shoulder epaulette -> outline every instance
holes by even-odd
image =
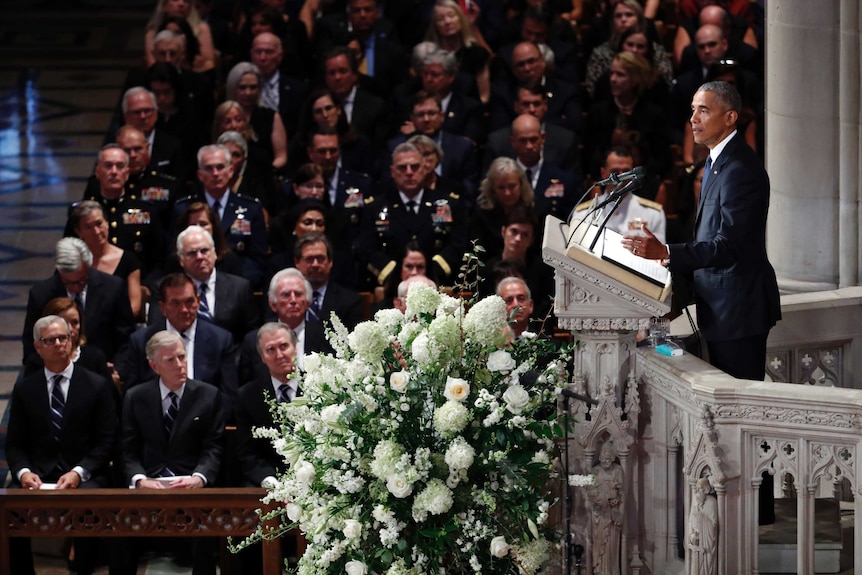
[[[593,201],[592,200],[588,200],[576,206],[576,211],[582,211],[588,208],[592,205]]]
[[[637,200],[640,205],[661,211],[663,210],[663,206],[659,203],[654,201],[639,197],[638,196]]]

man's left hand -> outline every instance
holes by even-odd
[[[192,476],[188,477],[180,478],[170,482],[169,488],[173,489],[178,488],[202,488],[204,484],[203,480],[199,476]]]
[[[56,489],[73,489],[78,487],[81,483],[81,479],[77,472],[73,471],[69,471],[61,476],[56,483]]]

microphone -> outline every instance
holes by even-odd
[[[561,388],[560,393],[562,395],[565,397],[582,401],[588,404],[598,405],[598,401],[588,396],[577,393],[566,388]]]
[[[594,185],[600,186],[604,186],[612,184],[614,185],[634,179],[640,179],[646,175],[646,168],[643,166],[637,166],[631,170],[619,174],[613,173],[607,178],[596,182]]]

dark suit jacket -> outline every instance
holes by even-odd
[[[543,161],[548,164],[580,174],[580,153],[576,134],[570,130],[557,125],[546,123],[545,127],[546,139],[543,150]],[[489,135],[484,158],[483,173],[486,173],[492,161],[498,157],[517,158],[517,153],[510,144],[511,130],[511,125],[493,132]]]
[[[322,315],[321,319],[328,325],[331,314],[334,313],[350,331],[362,320],[362,313],[359,294],[355,291],[344,287],[332,281],[327,284],[321,308]]]
[[[258,378],[244,385],[240,391],[236,413],[237,421],[237,449],[245,482],[252,486],[259,487],[264,478],[276,475],[285,469],[284,459],[275,451],[270,440],[252,437],[253,427],[276,427],[267,401],[275,398],[271,379],[268,373],[265,378]]]
[[[279,75],[279,113],[286,130],[288,136],[292,135],[296,132],[298,124],[298,115],[306,95],[306,87],[304,82],[286,73],[282,70]]]
[[[248,333],[243,340],[240,354],[239,369],[240,385],[244,386],[251,381],[270,377],[268,369],[264,364],[256,347],[257,339],[257,330]],[[323,325],[312,322],[305,322],[304,355],[314,352],[323,353],[334,353],[333,349],[327,340]],[[276,318],[271,321],[278,321]]]
[[[125,344],[134,328],[134,323],[125,282],[119,278],[91,268],[89,275],[84,314],[84,332],[87,338],[87,343],[102,350],[108,361],[112,361],[116,352]],[[67,292],[57,272],[53,276],[36,284],[30,289],[22,337],[25,359],[36,350],[33,345],[33,325],[42,315],[42,311],[47,302],[56,297],[67,297]]]
[[[545,93],[548,104],[548,110],[544,121],[560,125],[582,135],[584,126],[582,115],[582,110],[579,100],[578,90],[573,84],[551,77],[546,77],[545,82],[542,88]],[[517,93],[517,83],[508,81],[501,81],[493,84],[490,106],[490,129],[495,130],[511,124],[515,117],[514,104]]]
[[[224,395],[225,408],[229,418],[235,405],[238,387],[237,365],[238,361],[238,348],[227,331],[207,321],[199,319],[196,325],[194,353],[193,361],[195,379],[209,384],[221,390]],[[166,329],[166,320],[162,318],[152,325],[136,331],[131,337],[128,346],[119,354],[116,368],[123,380],[126,393],[132,388],[157,377],[150,367],[146,357],[145,347],[147,342],[156,332]]]
[[[253,299],[253,294],[250,283],[244,278],[225,272],[217,271],[215,293],[215,309],[214,324],[231,333],[234,342],[240,342],[244,336],[249,330],[258,328],[259,322],[259,314]],[[155,294],[150,306],[148,324],[152,325],[156,322],[165,320],[157,303],[158,296]]]
[[[380,144],[388,133],[389,127],[389,118],[384,101],[375,95],[360,88],[357,88],[353,104],[352,116],[350,123],[357,132],[369,138],[373,144]]]
[[[10,402],[9,421],[6,439],[6,458],[15,483],[18,471],[28,468],[46,482],[53,482],[76,466],[80,466],[93,475],[89,481],[103,484],[107,483],[108,464],[113,456],[117,438],[118,422],[117,407],[113,386],[107,379],[76,365],[73,370],[67,396],[59,442],[54,439],[50,413],[50,400],[44,371],[36,372],[20,381],[14,386]]]
[[[465,137],[477,144],[483,144],[487,135],[487,123],[482,105],[480,101],[460,94],[453,91],[447,107],[444,111],[445,118],[441,129],[445,132]]]
[[[217,389],[209,384],[194,380],[187,380],[170,438],[166,437],[163,421],[164,417],[158,380],[154,379],[131,389],[126,393],[123,404],[122,447],[124,466],[123,476],[128,485],[135,474],[144,474],[149,478],[158,477],[167,466],[177,475],[189,475],[196,472],[207,478],[207,485],[214,485],[219,472],[222,452],[222,439],[225,423],[222,399]]]
[[[769,180],[761,162],[753,150],[747,146],[742,135],[737,133],[724,149],[714,164],[700,198],[695,220],[695,241],[684,244],[670,244],[670,268],[675,273],[694,273],[693,279],[699,326],[707,340],[724,341],[766,334],[781,317],[779,295],[775,273],[767,258],[765,232],[769,199]]]
[[[160,172],[168,174],[183,182],[191,176],[191,171],[189,167],[189,163],[184,155],[181,142],[178,138],[162,130],[156,129],[151,152],[150,166]]]

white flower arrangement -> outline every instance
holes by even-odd
[[[565,382],[556,357],[539,366],[540,358],[551,358],[552,345],[538,337],[510,340],[504,301],[495,295],[478,302],[466,313],[463,301],[440,294],[419,282],[410,286],[404,315],[396,310],[383,310],[350,333],[335,319],[329,335],[336,356],[311,354],[305,358],[307,372],[297,377],[303,394],[291,403],[274,407],[280,432],[271,429],[255,430],[257,436],[270,438],[289,466],[263,501],[278,504],[274,515],[283,517],[281,533],[298,525],[309,544],[297,568],[299,575],[420,575],[445,569],[450,573],[514,573],[533,575],[545,565],[553,533],[548,526],[549,507],[556,502],[549,492],[554,442],[562,431],[556,421],[555,387]],[[539,377],[521,378],[527,372],[539,373]],[[274,536],[260,531],[256,538]]]

